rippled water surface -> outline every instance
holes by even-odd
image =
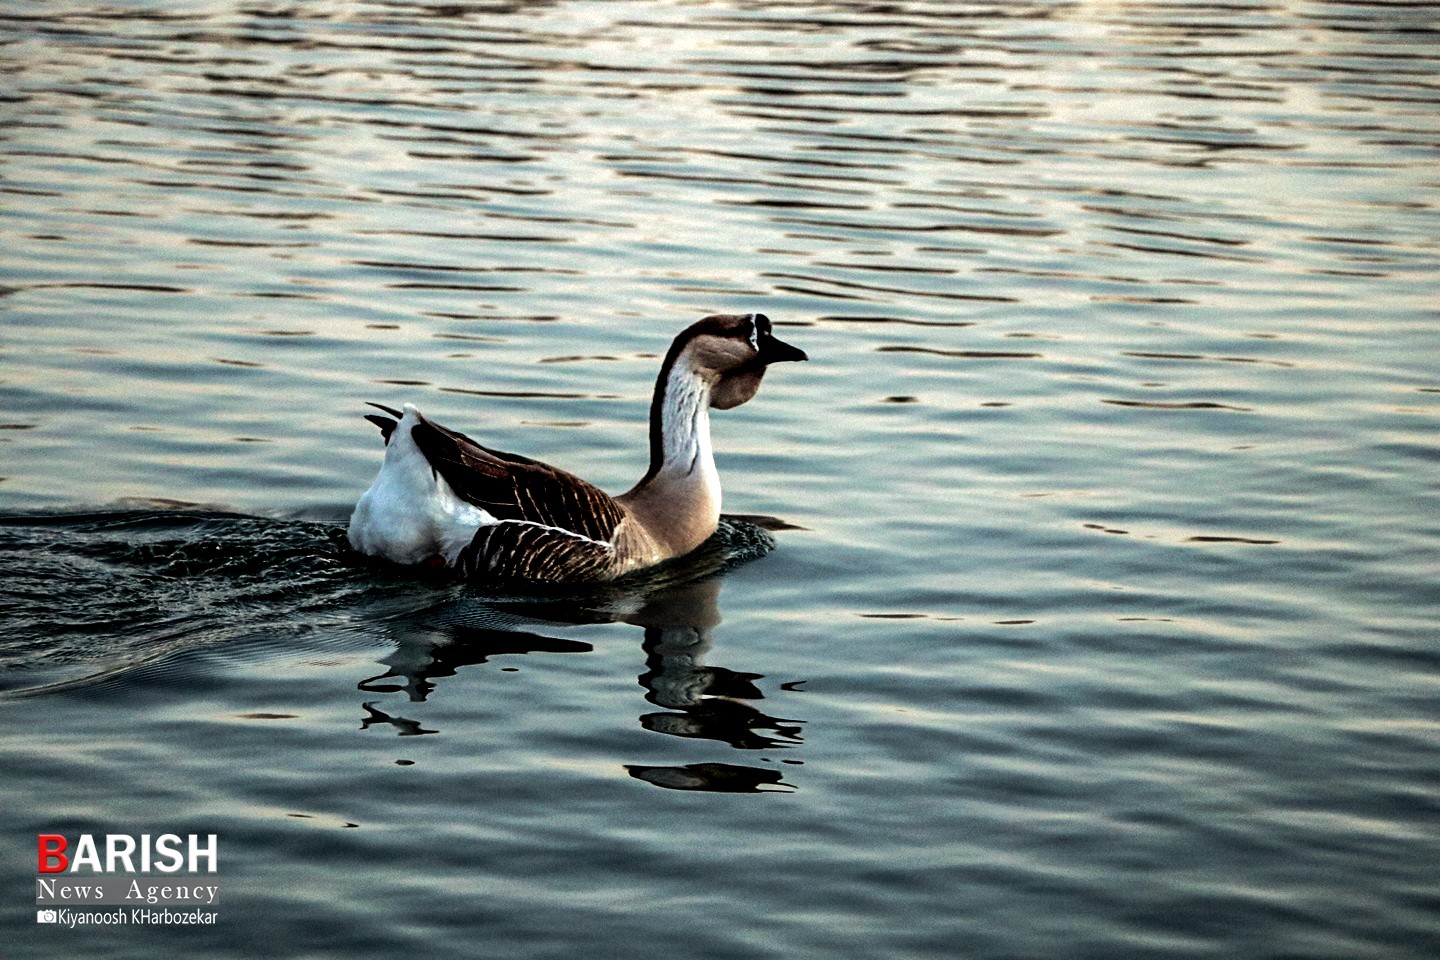
[[[1440,587],[1440,349],[1440,6],[1429,3],[474,2],[21,2],[0,10],[0,724],[0,834],[6,955],[635,957],[1432,957],[1440,939]],[[500,596],[355,565],[339,548],[342,524],[381,457],[362,402],[415,403],[442,422],[622,491],[644,471],[649,385],[673,333],[707,313],[765,311],[812,360],[775,369],[755,402],[714,417],[727,512],[763,519],[732,524],[699,570],[597,595]],[[31,922],[32,842],[36,833],[217,832],[224,888],[216,926],[67,930]]]

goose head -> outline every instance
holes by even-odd
[[[778,362],[807,360],[807,356],[803,351],[775,338],[770,320],[764,314],[712,315],[697,322],[680,334],[673,345],[671,363],[684,366],[695,376],[709,385],[709,405],[718,409],[730,409],[754,398],[768,365]]]
[[[710,316],[691,325],[676,336],[661,366],[650,408],[650,468],[638,484],[618,499],[643,533],[661,548],[662,556],[679,556],[696,548],[716,530],[722,494],[710,443],[708,408],[730,409],[753,398],[770,363],[808,359],[804,352],[775,338],[768,318],[760,314]]]

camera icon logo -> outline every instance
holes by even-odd
[[[37,910],[37,923],[54,923],[58,922],[57,911],[52,909],[50,910]]]

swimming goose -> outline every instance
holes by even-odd
[[[648,471],[631,490],[614,498],[570,473],[526,457],[494,450],[426,418],[410,403],[400,411],[373,404],[390,416],[367,415],[381,429],[386,445],[385,459],[374,482],[358,501],[348,528],[349,543],[359,552],[400,563],[447,569],[465,578],[546,581],[602,581],[691,552],[716,531],[722,495],[711,447],[708,409],[730,409],[753,398],[770,363],[806,360],[806,353],[774,337],[767,316],[751,314],[710,316],[690,326],[675,338],[660,368],[650,408]]]

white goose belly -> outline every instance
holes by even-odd
[[[418,564],[439,556],[449,566],[482,526],[498,522],[491,514],[460,499],[444,479],[438,476],[411,438],[411,429],[418,421],[418,411],[408,404],[387,445],[384,462],[372,485],[360,498],[349,522],[348,537],[351,546],[361,553],[384,558],[402,564]]]

